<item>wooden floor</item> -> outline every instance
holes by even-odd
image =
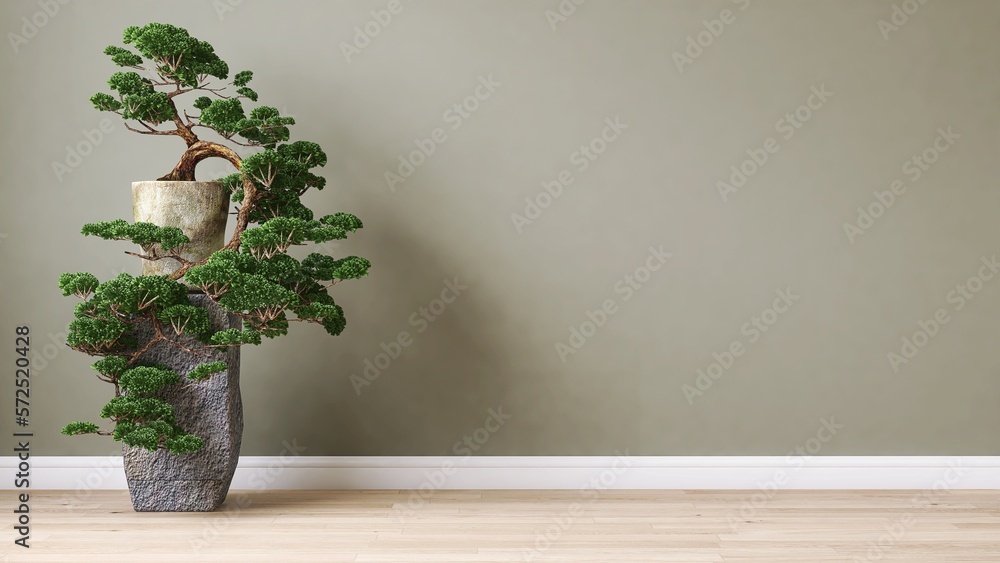
[[[407,491],[232,491],[225,505],[215,513],[134,513],[126,491],[36,491],[31,493],[31,550],[13,547],[11,535],[13,491],[3,491],[0,507],[5,521],[0,561],[93,562],[118,561],[304,562],[309,561],[591,561],[595,562],[696,561],[1000,561],[1000,491],[958,491],[929,494],[915,491],[780,491],[769,496],[755,491],[438,491],[423,498]]]

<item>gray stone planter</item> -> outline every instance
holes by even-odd
[[[237,465],[243,429],[243,412],[239,385],[240,352],[238,347],[222,350],[202,347],[192,336],[174,337],[178,342],[202,355],[193,354],[169,343],[157,343],[142,355],[140,364],[161,364],[176,370],[184,384],[191,369],[205,362],[224,361],[228,369],[203,381],[164,388],[159,396],[174,406],[176,423],[186,431],[203,439],[206,445],[197,452],[180,456],[164,451],[150,452],[144,449],[123,445],[124,467],[133,506],[136,511],[213,511],[224,502]],[[228,206],[228,196],[220,184],[213,182],[138,182],[133,184],[133,205],[135,220],[181,228],[192,241],[181,254],[187,259],[200,260],[223,246]],[[190,293],[190,304],[208,309],[213,330],[242,329],[242,320],[224,310],[202,294]],[[179,267],[175,260],[165,259],[154,262],[144,261],[143,275],[167,275]],[[147,323],[136,326],[136,336],[140,346],[152,338],[152,327]]]
[[[243,414],[239,382],[240,357],[238,348],[211,351],[211,357],[196,356],[167,343],[157,343],[142,356],[141,364],[162,364],[171,368],[184,378],[191,369],[204,362],[226,361],[227,370],[186,386],[168,386],[159,397],[174,405],[176,422],[188,432],[205,440],[205,447],[194,453],[179,456],[165,451],[150,452],[144,449],[123,445],[124,466],[133,506],[136,511],[212,511],[219,507],[225,499],[237,466],[243,427]],[[203,295],[192,294],[188,297],[192,304],[209,310],[213,330],[242,327],[242,321],[235,315],[227,313]],[[151,326],[137,328],[139,343],[152,337]],[[198,342],[187,336],[177,339],[188,348],[197,349]]]

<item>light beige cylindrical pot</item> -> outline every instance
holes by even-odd
[[[173,370],[185,381],[190,371],[200,364],[213,361],[224,362],[227,370],[191,385],[167,386],[157,396],[173,405],[176,423],[186,431],[203,439],[206,445],[199,451],[180,456],[161,450],[153,452],[123,444],[123,461],[133,507],[137,511],[213,511],[224,502],[237,466],[243,429],[243,411],[239,385],[240,351],[238,347],[205,350],[192,335],[174,337],[183,347],[160,342],[148,348],[140,359],[140,365],[164,365]],[[145,181],[133,183],[133,208],[135,221],[180,228],[191,241],[181,249],[180,256],[189,261],[201,261],[223,247],[230,199],[230,194],[220,182]],[[212,330],[242,329],[242,320],[192,288],[188,298],[190,304],[208,310]],[[169,275],[181,265],[175,258],[165,258],[157,261],[143,260],[142,275]],[[141,347],[155,337],[153,328],[147,323],[138,323],[133,334]],[[158,252],[157,248],[143,248],[145,253]]]
[[[230,193],[221,182],[154,181],[144,181],[132,183],[133,203],[133,214],[135,222],[146,222],[161,226],[178,226],[191,241],[182,248],[180,254],[182,258],[192,261],[202,261],[224,246],[230,199]],[[154,261],[143,260],[142,275],[167,275],[178,269],[180,263],[171,257]]]

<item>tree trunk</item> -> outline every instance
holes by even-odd
[[[188,146],[178,163],[170,173],[157,180],[164,181],[195,181],[195,170],[198,163],[208,158],[215,157],[226,159],[234,165],[238,171],[241,164],[241,159],[233,150],[217,143],[199,140]]]

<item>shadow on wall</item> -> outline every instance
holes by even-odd
[[[509,369],[508,360],[521,352],[499,338],[491,338],[491,330],[506,315],[502,297],[488,294],[487,285],[478,283],[487,273],[466,270],[459,261],[442,255],[424,235],[434,227],[434,217],[414,215],[398,195],[389,194],[378,170],[395,157],[364,145],[365,132],[334,122],[316,139],[331,157],[325,171],[329,187],[306,197],[306,203],[320,215],[338,211],[353,212],[363,219],[366,228],[341,243],[322,248],[304,247],[301,256],[317,250],[338,256],[356,254],[369,258],[373,264],[369,277],[334,287],[330,292],[344,308],[348,319],[347,330],[335,339],[312,326],[293,326],[290,337],[267,342],[261,348],[244,347],[243,394],[247,419],[243,455],[275,455],[284,440],[296,439],[306,450],[303,455],[459,455],[488,453],[511,435],[518,419],[510,392],[538,377]],[[300,130],[295,138],[310,138]],[[504,425],[486,421],[499,418]]]

